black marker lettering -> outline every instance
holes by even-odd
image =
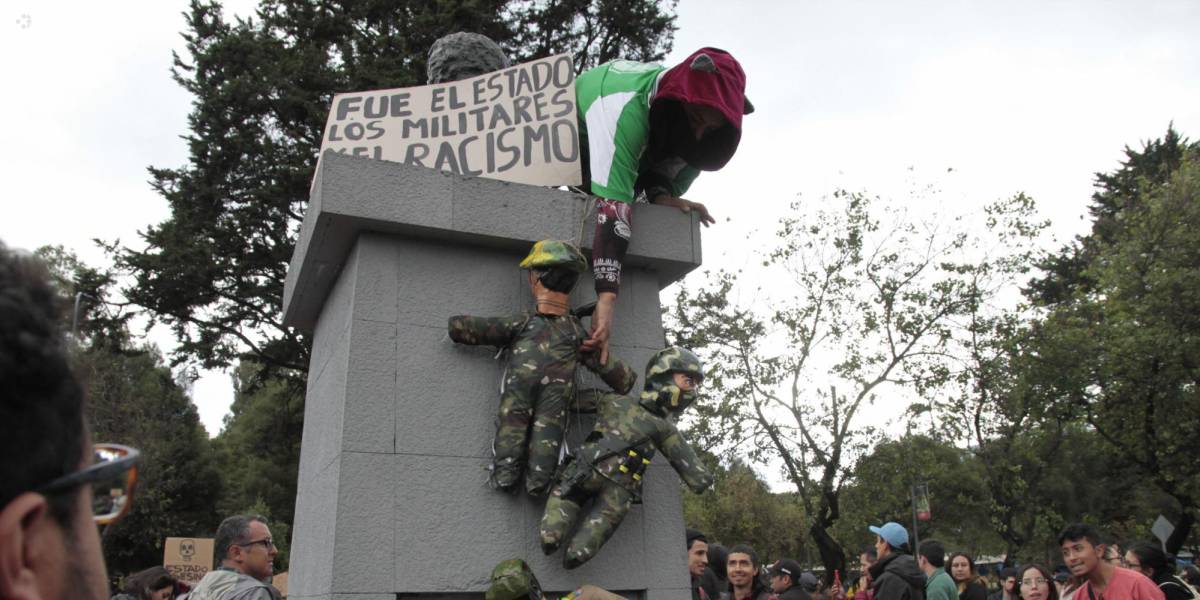
[[[340,121],[346,119],[349,114],[358,110],[358,105],[362,100],[362,96],[353,96],[339,99],[337,109],[337,120]]]
[[[552,123],[554,156],[558,161],[566,163],[575,161],[578,156],[579,140],[576,125],[572,120],[564,119]]]
[[[429,147],[422,143],[413,143],[407,147],[405,157],[403,161],[405,164],[423,167],[427,167],[422,161],[429,156]]]

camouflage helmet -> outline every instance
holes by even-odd
[[[526,562],[520,559],[509,559],[501,562],[493,568],[490,578],[490,585],[485,594],[485,600],[542,600],[542,592],[538,580]]]
[[[577,273],[582,273],[587,270],[587,262],[582,252],[571,243],[558,240],[543,240],[535,243],[530,252],[519,264],[519,268],[542,269],[554,267],[564,267]]]
[[[698,383],[703,379],[703,368],[701,360],[694,353],[681,347],[673,346],[659,351],[651,358],[646,367],[646,378],[642,398],[657,407],[660,411],[671,412],[681,412],[697,398],[696,390],[683,390],[675,384],[673,373],[683,373],[689,375]]]

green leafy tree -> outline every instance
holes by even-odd
[[[989,525],[991,497],[985,484],[983,466],[972,452],[931,436],[913,433],[894,440],[883,440],[858,460],[842,491],[842,517],[833,528],[835,538],[845,547],[855,552],[871,545],[875,539],[866,526],[894,520],[911,529],[913,520],[912,487],[919,482],[928,484],[931,513],[931,520],[919,522],[919,539],[938,539],[949,548],[966,550],[975,555],[985,550],[993,552],[1001,545]]]
[[[803,510],[792,493],[772,493],[768,485],[749,464],[736,459],[726,468],[713,459],[709,466],[715,474],[714,486],[701,495],[684,494],[684,517],[688,526],[704,532],[710,543],[721,543],[727,547],[746,542],[757,550],[761,560],[768,562],[781,558],[790,558],[806,562],[811,560],[809,548],[805,542]]]
[[[321,3],[306,0],[262,0],[254,17],[227,22],[217,1],[193,0],[187,15],[186,56],[175,56],[174,77],[194,98],[187,137],[191,157],[182,168],[151,167],[152,185],[170,205],[171,217],[143,232],[145,249],[112,247],[120,266],[134,277],[125,292],[129,300],[172,328],[180,343],[174,359],[196,361],[207,367],[225,367],[240,359],[302,376],[308,367],[309,339],[282,324],[280,309],[285,275],[305,208],[330,100],[337,92],[424,84],[427,50],[438,37],[458,30],[488,34],[519,61],[564,51],[575,51],[579,68],[622,56],[658,60],[670,49],[674,31],[673,2],[582,0],[566,2],[499,0]]]
[[[102,541],[107,564],[114,579],[162,562],[165,537],[212,534],[219,519],[214,508],[223,486],[209,440],[192,402],[155,349],[133,342],[126,326],[130,315],[109,295],[114,282],[111,274],[89,268],[60,247],[46,247],[37,252],[52,268],[65,299],[79,299],[79,310],[67,316],[69,328],[76,329],[76,369],[84,381],[88,401],[87,418],[92,437],[98,441],[119,443],[138,448],[142,453],[133,508],[124,519],[104,529]]]
[[[1192,450],[1200,445],[1200,386],[1200,198],[1200,149],[1189,149],[1169,177],[1159,183],[1144,177],[1126,192],[1137,196],[1113,199],[1124,208],[1117,213],[1110,239],[1099,247],[1081,274],[1091,285],[1073,290],[1069,298],[1054,306],[1037,330],[1037,356],[1055,370],[1043,378],[1060,410],[1073,411],[1129,463],[1136,466],[1149,481],[1175,500],[1176,530],[1166,545],[1172,553],[1183,545],[1200,511],[1200,459]]]
[[[259,365],[244,362],[235,370],[235,396],[222,433],[214,440],[225,474],[225,492],[218,505],[223,514],[261,514],[269,517],[273,535],[277,540],[284,541],[277,529],[289,529],[293,522],[304,408],[304,398],[301,379],[276,377],[264,379]],[[278,560],[280,569],[286,569],[287,547],[281,544]]]
[[[994,280],[1006,277],[1002,239],[1018,239],[1031,229],[1024,217],[1030,205],[1022,196],[994,205],[988,220],[990,240],[976,240],[962,231],[943,231],[936,224],[907,222],[899,216],[887,224],[875,215],[885,212],[865,195],[838,192],[827,203],[829,211],[796,204],[797,215],[782,220],[775,247],[763,257],[764,275],[779,283],[777,292],[736,288],[738,276],[724,271],[700,285],[685,286],[677,296],[670,329],[676,343],[699,350],[708,361],[715,403],[700,405],[693,434],[713,445],[745,451],[753,461],[779,461],[809,520],[809,531],[829,577],[836,571],[845,572],[845,551],[829,531],[841,516],[841,492],[855,458],[865,452],[874,432],[860,421],[882,393],[924,393],[942,387],[952,376],[955,365],[946,359],[958,336],[969,335],[962,323],[973,305],[991,298],[1001,290]],[[758,299],[760,306],[741,303],[738,296]]]
[[[1163,138],[1145,142],[1140,151],[1125,147],[1125,158],[1118,169],[1112,173],[1096,173],[1096,190],[1093,194],[1089,211],[1093,219],[1091,232],[1085,236],[1080,236],[1056,253],[1045,257],[1039,265],[1045,274],[1031,280],[1027,292],[1031,298],[1042,304],[1054,304],[1067,301],[1075,290],[1088,290],[1096,283],[1086,271],[1102,250],[1111,245],[1122,228],[1122,214],[1136,208],[1143,192],[1167,183],[1182,163],[1185,152],[1200,150],[1200,143],[1190,143],[1170,126]]]

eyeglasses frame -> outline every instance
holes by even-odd
[[[119,458],[112,461],[100,462],[60,477],[32,491],[45,495],[53,495],[72,490],[82,485],[95,483],[118,476],[130,470],[128,488],[130,498],[116,515],[93,516],[96,523],[102,525],[110,524],[120,519],[130,510],[137,480],[137,466],[141,458],[141,453],[137,449],[123,445],[107,443],[95,443],[92,447],[97,450],[107,449],[125,453]]]

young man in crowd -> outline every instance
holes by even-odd
[[[217,569],[206,574],[189,596],[187,600],[281,600],[280,592],[270,584],[273,573],[273,563],[277,550],[265,519],[259,516],[232,516],[222,521],[217,531],[214,544],[214,555],[221,565]]]
[[[716,600],[719,593],[709,585],[713,578],[705,576],[708,571],[708,546],[706,536],[700,531],[688,528],[686,534],[688,566],[692,596],[693,600]]]
[[[928,540],[920,544],[917,559],[919,567],[926,577],[925,590],[925,600],[958,600],[959,595],[956,585],[944,568],[946,552],[944,547],[940,542],[933,540]]]
[[[1087,524],[1074,524],[1065,528],[1060,534],[1058,540],[1064,560],[1072,575],[1085,581],[1073,597],[1079,600],[1164,600],[1164,594],[1150,579],[1135,571],[1115,565],[1104,559],[1107,548],[1096,529]]]
[[[873,596],[871,589],[871,581],[869,569],[877,561],[877,555],[874,547],[870,547],[863,550],[859,556],[861,574],[857,581],[853,600],[872,600]]]
[[[760,571],[758,558],[754,549],[747,545],[738,545],[730,549],[727,562],[727,573],[729,584],[728,590],[721,595],[721,600],[768,600],[771,596],[771,591],[763,583],[759,575]]]
[[[84,419],[84,392],[70,366],[65,339],[58,326],[60,302],[44,266],[34,258],[13,252],[0,243],[0,455],[6,457],[0,463],[0,598],[106,600],[110,594],[97,524],[110,524],[131,508],[134,477],[127,475],[137,462],[137,451],[93,448]],[[111,496],[93,503],[93,488],[106,484]]]
[[[872,580],[873,600],[924,600],[925,575],[921,572],[915,560],[904,551],[909,539],[907,531],[901,524],[889,522],[881,526],[869,526],[870,531],[876,534],[875,548],[878,559],[869,569]]]
[[[989,596],[989,600],[1020,600],[1018,579],[1016,570],[1012,567],[1001,570],[999,576],[1000,584],[1000,588]]]
[[[776,594],[778,600],[811,600],[810,593],[801,585],[802,573],[801,567],[796,561],[789,559],[781,559],[769,569],[771,590]]]

